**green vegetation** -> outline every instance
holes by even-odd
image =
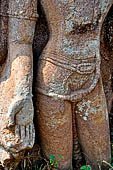
[[[85,165],[80,168],[82,170],[91,170],[91,166],[89,165]]]
[[[52,155],[51,154],[50,158],[49,162],[50,160],[50,165],[54,168],[58,167],[58,163],[54,155]]]

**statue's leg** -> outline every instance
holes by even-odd
[[[37,106],[38,110],[37,117],[38,130],[39,134],[41,147],[44,153],[48,159],[49,159],[51,155],[55,156],[56,159],[58,163],[58,167],[62,170],[67,170],[70,168],[72,159],[72,116],[71,103],[67,101],[63,101],[49,97],[45,95],[41,94],[39,94],[37,100],[38,100],[38,104]]]
[[[79,140],[80,143],[82,147],[83,153],[87,161],[87,163],[91,165],[93,170],[94,169],[97,170],[98,168],[98,163],[102,163],[100,161],[104,160],[109,162],[110,160],[110,150],[109,125],[109,121],[107,108],[105,96],[102,83],[102,80],[100,79],[96,87],[89,96],[88,96],[76,105],[76,109],[75,111],[76,115],[77,129]]]

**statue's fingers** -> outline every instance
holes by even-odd
[[[30,142],[32,139],[32,124],[30,124],[29,127],[29,132]]]
[[[35,129],[33,124],[32,131],[32,135],[33,145],[35,141]]]
[[[20,126],[19,125],[15,125],[15,134],[19,139],[20,137]]]
[[[26,143],[26,147],[30,149],[31,148],[29,144],[30,142],[30,131],[29,133],[30,129],[29,125],[27,125],[26,128],[26,134],[25,139]]]
[[[26,139],[29,140],[29,125],[27,125],[26,128]]]
[[[33,124],[31,123],[29,126],[29,142],[31,148],[33,146],[33,142],[32,135]]]
[[[25,126],[20,126],[20,137],[23,142],[24,142],[25,138],[25,133],[26,129],[25,131]]]

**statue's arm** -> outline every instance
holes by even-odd
[[[8,13],[9,17],[8,28],[8,55],[6,63],[6,71],[4,69],[2,74],[5,78],[0,77],[0,88],[2,89],[0,97],[1,106],[2,110],[2,116],[0,122],[3,126],[0,127],[0,154],[1,155],[0,161],[2,164],[6,164],[8,158],[10,161],[10,156],[6,157],[6,155],[12,155],[16,160],[19,156],[20,152],[24,152],[25,150],[33,147],[35,135],[33,122],[33,118],[34,112],[32,100],[32,94],[33,62],[32,45],[35,28],[35,25],[37,17],[37,0],[17,1],[13,0],[9,0],[9,9]]]
[[[8,115],[10,119],[10,122],[8,126],[13,125],[15,124],[14,120],[15,114],[19,113],[19,109],[20,109],[25,106],[24,105],[25,101],[27,101],[29,97],[30,98],[32,99],[32,88],[33,68],[33,63],[32,44],[34,35],[36,19],[37,19],[37,1],[35,0],[21,1],[10,0],[12,1],[9,1],[9,35],[8,39],[9,47],[9,55],[11,67],[11,74],[14,74],[14,78],[15,86],[14,94],[15,96],[13,101],[12,101],[8,111]]]

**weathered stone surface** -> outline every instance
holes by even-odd
[[[72,157],[72,120],[71,107],[71,103],[67,101],[56,100],[53,98],[43,95],[38,95],[38,99],[39,101],[37,104],[38,109],[37,116],[38,122],[39,131],[38,129],[40,140],[41,145],[44,153],[49,160],[49,158],[50,155],[54,155],[56,158],[58,162],[58,167],[63,170],[64,168],[64,170],[68,168],[69,169],[71,165]],[[58,154],[63,156],[63,159],[60,159],[58,155]]]
[[[2,11],[2,17],[8,17],[8,54],[5,62],[2,66],[2,71],[0,75],[0,156],[0,161],[5,167],[13,159],[21,159],[24,152],[24,150],[32,148],[34,143],[35,135],[33,121],[34,110],[32,100],[32,89],[33,67],[32,44],[34,33],[35,28],[35,24],[37,17],[37,0],[20,1],[10,0],[9,1],[5,1],[8,5],[8,11],[4,13]]]
[[[104,160],[109,161],[110,157],[110,148],[109,131],[107,107],[100,74],[100,65],[101,61],[100,50],[100,36],[103,22],[112,3],[112,0],[86,0],[82,1],[78,0],[74,1],[66,0],[40,0],[46,16],[49,30],[47,33],[45,30],[47,28],[42,28],[47,34],[45,40],[40,31],[34,39],[34,56],[41,54],[39,60],[37,70],[37,65],[35,65],[36,82],[34,84],[35,87],[34,92],[35,96],[34,98],[36,113],[36,130],[39,135],[40,144],[45,155],[49,160],[49,155],[54,155],[59,163],[58,168],[62,170],[65,170],[70,168],[72,164],[72,156],[73,148],[75,154],[79,151],[78,146],[79,142],[84,153],[86,161],[96,170],[98,169],[97,164],[97,160]],[[0,57],[0,113],[1,117],[0,122],[0,162],[6,167],[13,161],[18,160],[22,158],[25,150],[33,147],[35,135],[33,121],[34,110],[32,100],[33,59],[32,54],[32,45],[36,20],[37,18],[37,0],[31,0],[23,1],[21,0],[2,0],[0,3],[1,20],[0,35],[1,35],[0,48],[1,52]],[[46,43],[49,35],[49,40],[41,55],[42,49]],[[62,155],[64,159],[59,159],[58,154]],[[76,121],[71,120],[76,116]],[[74,155],[74,160],[78,156]],[[71,124],[76,123],[76,126]],[[36,57],[34,61],[38,60]]]
[[[35,82],[35,91],[37,95],[37,107],[39,111],[37,109],[37,118],[38,130],[41,142],[42,149],[48,158],[52,154],[58,155],[56,154],[62,151],[64,157],[64,161],[60,160],[59,168],[62,169],[63,167],[68,170],[71,157],[70,150],[65,149],[65,153],[62,148],[72,148],[72,142],[68,141],[73,139],[69,137],[72,132],[72,126],[69,120],[72,117],[72,105],[65,107],[71,102],[76,103],[81,100],[81,106],[84,101],[86,96],[89,95],[90,97],[91,103],[95,105],[95,113],[97,116],[98,122],[95,121],[95,117],[92,113],[92,110],[88,109],[88,118],[90,114],[93,118],[89,121],[87,121],[86,133],[83,134],[83,140],[81,135],[83,130],[82,123],[85,125],[86,121],[85,122],[86,117],[81,121],[80,126],[77,127],[78,135],[80,139],[81,146],[85,152],[87,151],[88,156],[90,157],[91,153],[96,152],[93,159],[91,155],[91,165],[95,164],[95,170],[98,169],[96,159],[100,160],[104,159],[108,161],[110,157],[110,145],[108,119],[106,116],[108,114],[107,109],[105,97],[101,81],[100,80],[100,65],[101,61],[100,50],[100,37],[102,25],[105,18],[112,4],[112,0],[106,1],[107,0],[101,1],[87,1],[73,1],[63,0],[65,1],[57,0],[40,0],[41,3],[44,9],[45,13],[48,22],[49,34],[49,40],[39,59],[38,66],[37,75],[37,86]],[[88,145],[85,145],[84,138],[88,140],[89,134],[89,130],[91,134],[91,137],[95,137],[94,141],[89,148],[89,142],[87,141]],[[70,118],[67,116],[67,120],[62,125],[62,120],[64,120],[64,115],[69,115],[66,113],[70,111]],[[68,109],[61,111],[59,107],[61,103],[61,107]],[[58,136],[60,136],[59,139],[62,139],[62,143],[57,141]],[[54,120],[57,120],[57,124],[54,126]],[[63,140],[65,132],[66,131],[67,135],[65,136],[65,140]],[[71,127],[70,130],[67,131],[66,127]],[[100,128],[96,137],[96,132],[98,128]],[[51,134],[54,135],[54,138],[50,139]],[[80,122],[81,118],[80,120],[77,116],[77,121]],[[94,92],[97,98],[96,100],[94,96]],[[96,145],[95,148],[93,147],[95,142]],[[102,138],[105,140],[102,143]],[[104,105],[104,112],[102,110]],[[90,124],[90,131],[89,129],[89,123]],[[96,107],[97,104],[100,107]],[[85,156],[85,157],[87,161],[87,156]],[[105,154],[100,154],[103,152]],[[59,131],[62,130],[62,133]],[[91,144],[91,138],[90,141]]]
[[[95,88],[90,95],[89,95],[76,105],[76,112],[75,110],[76,117],[77,129],[79,141],[82,148],[83,153],[86,159],[87,164],[90,164],[92,167],[92,169],[98,169],[98,164],[101,164],[102,159],[103,160],[107,160],[105,161],[110,162],[110,158],[111,154],[110,149],[110,137],[109,132],[110,134],[109,127],[109,122],[108,113],[105,96],[103,89],[102,80],[100,80]]]
[[[108,11],[111,3],[107,1],[100,3],[99,2],[95,3],[91,1],[81,2],[83,3],[75,2],[68,3],[68,1],[53,1],[55,2],[47,1],[41,1],[44,7],[47,19],[48,19],[48,24],[50,32],[50,39],[47,45],[40,58],[39,63],[39,75],[43,75],[38,80],[38,87],[40,92],[47,95],[54,97],[59,98],[66,100],[71,100],[76,101],[74,100],[80,99],[87,94],[95,87],[100,75],[100,54],[99,50],[100,38],[100,34],[102,22]],[[73,23],[71,24],[67,22],[74,22],[74,17],[73,11],[76,11],[76,7],[81,8],[88,4],[93,5],[94,9],[96,8],[98,13],[99,13],[94,20],[90,20],[92,26],[84,33],[79,32],[79,35],[76,31],[74,26],[77,24]],[[93,14],[91,13],[84,15],[84,19],[92,17]],[[46,74],[47,70],[51,70],[50,77]],[[70,18],[67,18],[67,14],[69,15]],[[81,24],[81,28],[85,23]],[[70,31],[69,26],[71,26],[71,30]],[[57,6],[59,8],[56,10]],[[65,24],[68,23],[68,25]],[[87,26],[87,24],[84,25]],[[81,81],[78,80],[81,79]],[[95,22],[96,19],[96,24]]]

